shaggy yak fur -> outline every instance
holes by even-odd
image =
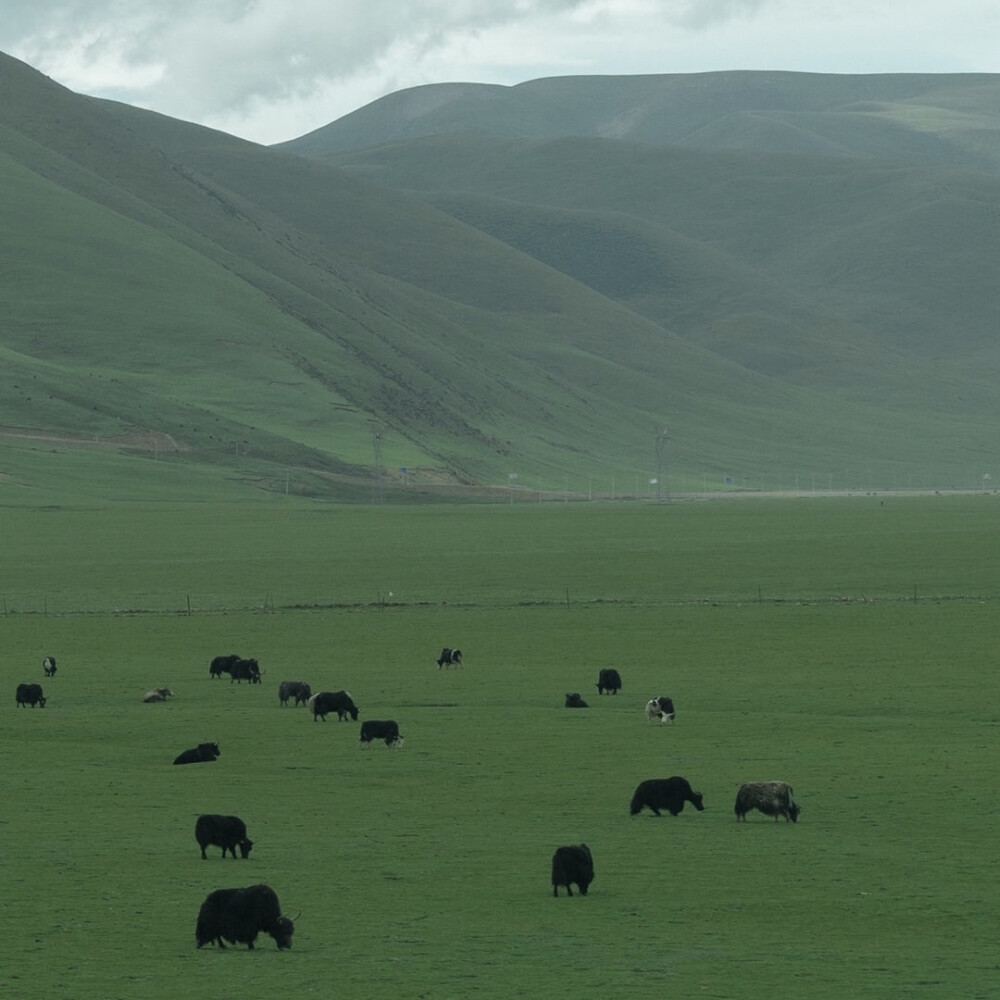
[[[595,877],[591,852],[586,844],[558,847],[553,856],[551,878],[553,889],[553,896],[558,896],[558,886],[565,886],[569,896],[573,896],[571,883],[577,884],[580,894],[586,895],[590,884]]]
[[[252,951],[258,934],[264,931],[275,940],[279,949],[290,949],[294,925],[292,920],[281,915],[280,903],[273,889],[266,885],[261,884],[243,888],[217,889],[210,893],[201,906],[196,925],[196,943],[198,948],[213,941],[221,948],[225,948],[224,939],[232,944],[245,943]]]
[[[780,815],[784,816],[787,821],[796,822],[801,811],[800,807],[794,800],[792,787],[786,782],[778,781],[744,783],[738,790],[734,809],[737,821],[745,821],[747,812],[756,809],[768,816],[773,816],[776,823]]]
[[[600,669],[597,685],[599,694],[604,694],[606,690],[615,696],[622,687],[622,683],[620,675],[616,669],[610,668]]]

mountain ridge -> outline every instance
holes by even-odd
[[[82,494],[117,498],[162,489],[164,461],[197,490],[222,495],[294,493],[366,501],[375,496],[430,499],[413,470],[426,469],[426,483],[510,483],[565,490],[570,482],[656,472],[652,450],[665,426],[670,432],[674,483],[743,479],[737,469],[771,470],[789,482],[793,472],[835,468],[844,485],[876,467],[884,482],[892,477],[966,481],[992,455],[991,415],[1000,397],[986,375],[994,352],[990,338],[979,339],[974,364],[897,345],[818,281],[803,261],[818,249],[800,223],[796,243],[775,254],[794,212],[812,211],[825,181],[815,165],[865,160],[865,175],[837,166],[844,185],[876,199],[879,178],[894,197],[883,201],[888,255],[914,203],[898,193],[937,170],[964,205],[996,204],[995,181],[990,173],[941,166],[874,166],[865,158],[670,147],[603,138],[426,137],[322,157],[262,146],[136,108],[73,94],[10,57],[0,58],[0,82],[12,98],[0,109],[0,180],[13,195],[2,202],[6,241],[0,260],[16,291],[2,308],[0,425],[105,441],[153,442],[116,453],[106,448]],[[85,462],[10,438],[8,483],[59,494],[60,468]],[[978,299],[967,309],[970,331],[992,307],[975,262],[957,253],[965,225],[939,253],[955,255]],[[795,201],[777,199],[772,219],[763,195],[776,173]],[[646,177],[661,177],[670,157],[674,202]],[[946,198],[934,217],[936,226],[956,213]],[[891,301],[903,303],[915,290],[904,282]],[[980,257],[992,254],[993,242],[984,228]],[[758,180],[746,180],[748,165],[757,164]],[[836,213],[810,222],[819,231]]]

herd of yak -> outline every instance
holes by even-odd
[[[274,889],[262,884],[242,888],[218,889],[210,893],[201,906],[196,925],[197,948],[212,942],[225,949],[224,941],[246,944],[251,950],[260,932],[272,936],[279,949],[291,948],[294,920],[283,915]],[[663,809],[676,817],[688,802],[698,811],[704,810],[703,797],[681,776],[642,781],[634,791],[629,812],[636,816],[646,807],[659,817]],[[737,821],[743,821],[754,808],[766,815],[796,823],[800,812],[790,785],[784,781],[746,782],[738,790],[734,808]],[[340,720],[358,720],[359,710],[348,691],[312,693],[309,683],[285,680],[278,686],[279,704],[284,708],[294,699],[295,706],[306,705],[316,722],[335,712]],[[235,860],[237,847],[246,860],[254,843],[248,838],[245,821],[235,816],[205,814],[198,817],[194,832],[204,860],[207,846],[216,846]],[[574,884],[584,896],[594,878],[593,856],[587,844],[559,846],[551,859],[551,880],[554,897],[562,885],[571,897]],[[230,682],[263,683],[257,659],[245,659],[233,654],[212,659],[209,673],[213,679],[229,673]],[[360,747],[378,738],[394,749],[404,744],[395,720],[367,720],[361,725]],[[176,765],[213,762],[220,756],[219,744],[206,742],[180,753],[172,763]],[[647,720],[673,724],[677,715],[671,697],[658,696],[646,702],[645,713]],[[17,707],[45,707],[46,699],[39,683],[24,683],[17,686],[16,701]],[[623,685],[618,670],[601,669],[597,683],[598,693],[616,695]],[[436,661],[438,667],[463,665],[461,650],[445,647]],[[142,700],[148,703],[163,702],[174,695],[168,687],[149,690]],[[588,708],[578,691],[565,694],[565,708]],[[57,670],[55,657],[48,656],[42,661],[45,677],[53,677]]]

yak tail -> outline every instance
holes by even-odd
[[[630,806],[630,814],[633,815],[640,813],[643,806],[642,796],[637,791],[632,798]]]

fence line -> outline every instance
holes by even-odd
[[[188,596],[184,605],[174,608],[98,608],[53,610],[46,600],[41,608],[12,606],[5,598],[2,602],[2,618],[138,617],[209,616],[233,614],[285,614],[349,611],[374,611],[469,610],[547,608],[566,610],[607,606],[630,607],[733,607],[751,606],[792,607],[796,606],[909,604],[954,602],[991,603],[998,600],[998,595],[921,593],[915,586],[909,593],[833,595],[806,594],[777,596],[764,594],[760,588],[754,593],[689,597],[665,597],[657,599],[640,599],[610,597],[574,599],[567,588],[562,595],[503,601],[394,601],[381,594],[371,601],[340,601],[279,604],[268,594],[261,604],[221,604],[197,607]]]

